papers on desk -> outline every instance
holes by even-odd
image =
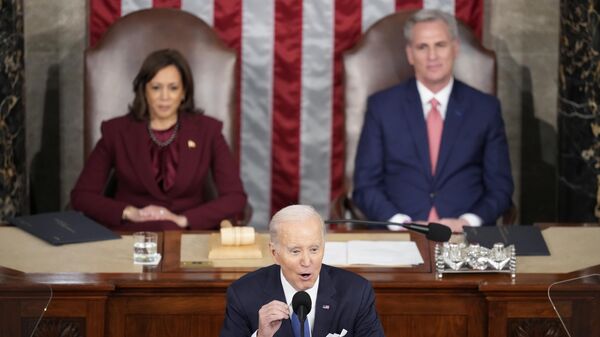
[[[404,266],[422,264],[424,262],[414,241],[365,241],[355,240],[346,242],[326,242],[323,263],[331,265],[343,266],[346,265],[368,265],[391,266]]]

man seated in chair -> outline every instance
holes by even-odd
[[[404,28],[404,34],[407,41],[406,54],[409,62],[414,68],[415,78],[374,94],[368,100],[364,124],[358,146],[355,167],[353,200],[370,220],[400,222],[433,221],[447,225],[455,232],[461,232],[463,226],[492,225],[511,205],[513,187],[507,141],[499,102],[497,98],[481,92],[454,78],[453,67],[459,48],[456,20],[452,16],[437,10],[420,10],[408,20]]]

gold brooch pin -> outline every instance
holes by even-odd
[[[188,140],[187,143],[188,148],[196,148],[196,143],[192,140]]]

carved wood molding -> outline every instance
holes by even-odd
[[[33,335],[35,337],[85,337],[85,319],[81,318],[48,318],[41,321]],[[22,337],[29,337],[37,319],[23,319]]]
[[[507,325],[507,337],[568,337],[558,319],[532,318],[524,318],[520,319],[509,319]]]

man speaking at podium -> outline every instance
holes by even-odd
[[[293,205],[282,209],[274,215],[269,225],[270,235],[270,249],[276,264],[259,269],[244,276],[230,285],[227,291],[227,307],[221,337],[255,336],[262,337],[280,336],[301,337],[299,331],[300,322],[304,321],[304,337],[325,337],[329,334],[347,336],[384,336],[383,330],[375,309],[373,289],[368,281],[360,276],[345,270],[322,264],[325,241],[325,228],[322,218],[312,207],[303,205]],[[291,305],[296,292],[306,292],[310,298],[308,302],[308,314],[295,312]]]

